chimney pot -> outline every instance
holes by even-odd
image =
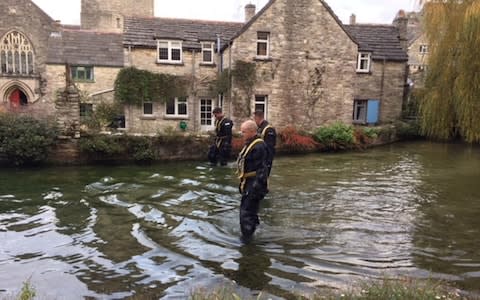
[[[356,16],[355,14],[351,14],[350,19],[350,25],[355,25],[356,23]]]
[[[245,6],[245,22],[249,22],[255,15],[256,13],[256,6],[254,4],[250,3]]]

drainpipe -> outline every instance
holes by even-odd
[[[196,67],[195,69],[196,63],[196,54],[195,49],[192,49],[192,74],[191,93],[189,93],[193,96],[193,100],[190,100],[195,104],[196,100],[196,75],[195,77],[196,71]],[[199,131],[199,120],[197,120],[197,116],[199,115],[197,109],[197,105],[194,105],[193,106],[193,116],[194,130],[195,132]]]
[[[217,78],[220,78],[222,70],[223,70],[223,56],[221,52],[221,43],[220,34],[216,34],[217,41],[217,49],[218,63],[217,74]],[[221,94],[218,94],[217,97],[217,104],[220,104],[221,100]]]
[[[379,118],[378,122],[381,123],[382,112],[382,108],[384,105],[384,93],[385,75],[386,59],[384,56],[382,64],[382,69],[380,93],[380,97],[379,114]]]
[[[232,48],[233,42],[232,40],[229,44],[229,70],[230,68],[229,83],[230,87],[229,92],[229,98],[230,102],[229,109],[229,116],[232,117],[233,108],[233,82],[231,73],[232,69]]]

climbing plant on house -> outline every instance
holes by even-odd
[[[459,137],[468,142],[480,142],[480,77],[478,72],[480,65],[478,54],[480,47],[480,2],[476,0],[446,0],[441,2],[430,2],[425,4],[424,8],[425,30],[429,44],[429,53],[428,70],[425,85],[425,93],[420,101],[421,131],[428,136],[437,139],[447,140]]]
[[[228,93],[231,89],[231,73],[229,69],[224,69],[221,73],[217,75],[217,76],[214,80],[210,81],[210,90],[212,93],[219,94],[224,94]]]
[[[171,98],[184,96],[188,94],[189,81],[187,77],[171,75],[172,74],[155,73],[145,70],[141,70],[133,67],[129,67],[121,70],[117,76],[115,83],[115,99],[123,104],[136,105],[140,105],[144,102],[164,102]]]
[[[234,86],[242,93],[234,95],[234,99],[233,104],[235,111],[244,116],[248,117],[252,115],[250,102],[253,96],[254,91],[254,87],[257,79],[256,76],[256,67],[255,63],[245,62],[246,61],[236,60],[234,66],[232,70],[232,74]]]
[[[316,66],[308,71],[307,79],[305,83],[303,101],[306,104],[302,106],[304,108],[305,120],[304,122],[313,122],[316,117],[315,111],[317,104],[323,97],[324,93],[323,82],[323,78],[326,71],[325,66]],[[307,125],[306,123],[302,125]]]

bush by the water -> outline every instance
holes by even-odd
[[[0,115],[0,155],[5,157],[9,163],[17,166],[30,165],[35,165],[45,161],[52,147],[55,143],[57,133],[56,128],[53,124],[43,120],[39,120],[27,115],[5,114]]]
[[[331,125],[319,128],[314,134],[315,139],[320,143],[327,149],[337,150],[340,149],[347,149],[352,147],[355,143],[354,134],[354,130],[353,126],[338,122]]]
[[[149,162],[155,160],[156,157],[152,140],[148,137],[125,136],[121,135],[117,136],[107,135],[96,135],[92,136],[83,137],[80,141],[79,145],[82,152],[87,154],[89,157],[100,160],[119,160],[127,158],[133,158],[134,161],[139,162]]]
[[[279,134],[280,140],[283,148],[289,152],[295,152],[312,151],[318,149],[318,143],[308,134],[303,133],[299,132],[296,128],[292,127],[287,127],[280,131]]]

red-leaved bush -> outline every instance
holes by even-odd
[[[296,128],[290,126],[282,129],[279,133],[280,140],[281,144],[281,148],[283,148],[287,151],[292,152],[309,151],[313,151],[318,149],[319,145],[311,136],[305,135],[300,133]]]

